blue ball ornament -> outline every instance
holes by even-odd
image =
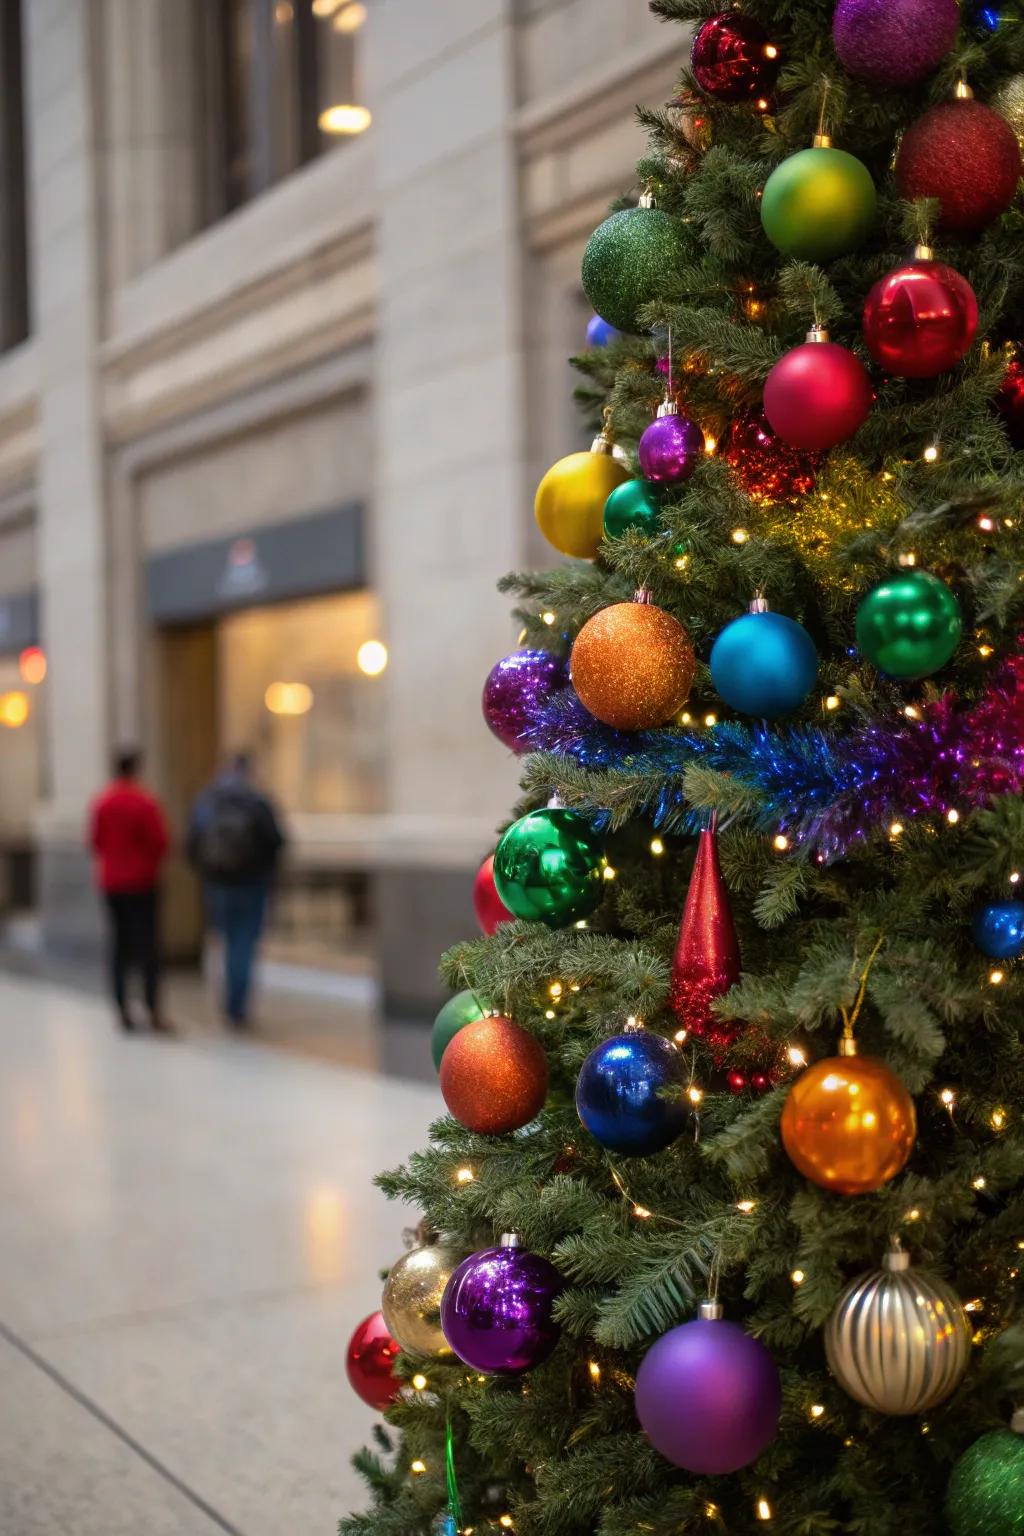
[[[972,931],[974,942],[984,955],[996,960],[1014,960],[1024,954],[1024,901],[1004,901],[989,904],[978,910],[973,920]]]
[[[604,1148],[624,1156],[646,1156],[663,1150],[680,1135],[686,1123],[687,1109],[683,1096],[683,1063],[679,1051],[664,1037],[639,1029],[616,1035],[596,1046],[582,1066],[576,1085],[576,1106],[582,1124]],[[676,1096],[664,1097],[665,1090],[678,1089]]]
[[[715,639],[710,658],[711,675],[716,690],[725,703],[739,712],[764,719],[771,719],[797,709],[814,687],[818,672],[818,657],[814,643],[802,625],[784,615],[768,611],[753,611],[732,621]]]
[[[602,317],[595,313],[588,322],[586,329],[586,339],[589,346],[603,347],[621,339],[623,333],[607,322]]]

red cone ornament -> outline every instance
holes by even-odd
[[[907,200],[937,198],[941,209],[939,228],[959,233],[980,232],[1007,211],[1014,199],[1021,176],[1021,154],[1017,136],[1005,118],[977,100],[959,98],[936,105],[907,130],[902,140],[894,171],[900,196]]]
[[[739,978],[741,965],[739,946],[727,892],[720,866],[714,825],[700,832],[697,855],[694,863],[672,967],[669,1003],[681,1026],[692,1035],[708,1041],[716,1055],[723,1055],[739,1033],[737,1027],[717,1018],[710,1009],[713,1000],[725,994]]]
[[[493,935],[499,925],[504,922],[513,920],[513,915],[504,905],[496,889],[493,873],[494,857],[492,853],[482,864],[474,880],[472,896],[475,915],[482,932],[488,936]]]
[[[866,300],[863,319],[864,337],[873,360],[890,374],[910,378],[931,378],[954,367],[970,348],[978,327],[978,306],[972,287],[955,269],[935,260],[929,247],[918,246],[911,262],[887,275],[874,285]]]
[[[852,352],[829,341],[827,332],[816,326],[808,334],[806,342],[787,353],[775,364],[765,383],[763,397],[764,414],[772,431],[791,447],[811,452],[826,451],[853,436],[868,417],[874,399],[871,384],[864,366]]]

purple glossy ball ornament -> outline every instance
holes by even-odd
[[[539,708],[558,690],[566,685],[568,677],[565,661],[543,649],[523,649],[512,653],[494,665],[483,688],[482,707],[485,721],[495,736],[513,752],[523,753],[531,749],[525,733],[537,717]]]
[[[555,1348],[561,1331],[552,1316],[553,1305],[563,1286],[562,1276],[547,1259],[523,1249],[516,1234],[503,1234],[499,1246],[477,1252],[463,1261],[452,1273],[441,1300],[441,1325],[446,1340],[460,1360],[477,1372],[494,1375],[518,1375],[545,1361]]]
[[[876,86],[901,87],[914,84],[932,73],[954,46],[960,22],[960,9],[957,0],[838,0],[833,19],[833,42],[840,61],[851,75]]]
[[[670,1330],[651,1347],[641,1364],[636,1378],[635,1405],[640,1424],[659,1453],[675,1465],[697,1475],[730,1474],[753,1463],[777,1435],[781,1408],[781,1386],[778,1370],[769,1351],[740,1327],[723,1319],[719,1303],[703,1302],[698,1319]]]
[[[642,476],[656,485],[669,486],[684,482],[692,475],[705,451],[703,433],[697,425],[686,417],[680,415],[671,399],[667,398],[659,407],[656,418],[645,430],[638,443],[638,458]]]

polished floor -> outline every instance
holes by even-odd
[[[398,1256],[410,1213],[383,1200],[371,1177],[421,1143],[440,1103],[435,1087],[266,1049],[260,1044],[203,1033],[175,1040],[115,1034],[103,1001],[41,981],[3,976],[0,980],[0,1532],[8,1536],[331,1536],[338,1516],[363,1497],[347,1460],[374,1422],[345,1381],[344,1349],[352,1325],[379,1303],[379,1271]]]

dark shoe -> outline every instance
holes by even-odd
[[[130,1015],[126,1013],[121,1013],[118,1017],[119,1026],[123,1032],[135,1032],[136,1027],[134,1022]]]
[[[151,1027],[154,1032],[167,1035],[173,1035],[178,1034],[175,1026],[165,1019],[160,1017],[153,1017],[151,1020]]]
[[[237,1032],[244,1032],[248,1031],[250,1027],[248,1019],[242,1015],[241,1017],[228,1015],[226,1021],[228,1028]]]

